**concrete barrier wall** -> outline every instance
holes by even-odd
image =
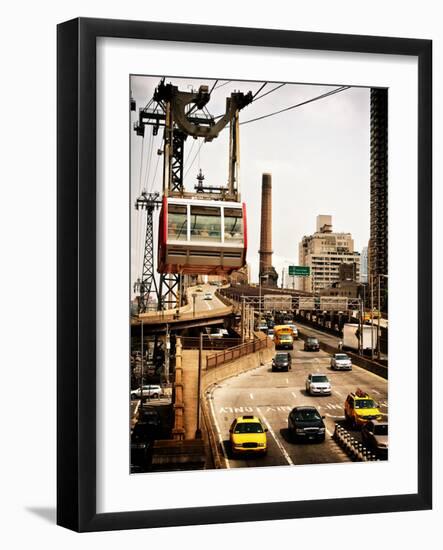
[[[247,355],[218,367],[215,367],[203,373],[202,378],[202,390],[204,391],[213,384],[222,380],[250,370],[268,362],[273,358],[275,352],[273,344],[270,346],[254,353]]]
[[[229,307],[231,307],[235,304],[232,301],[222,294],[221,294],[219,290],[218,289],[215,293],[216,297],[221,301],[223,302],[223,304]]]

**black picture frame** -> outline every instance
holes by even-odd
[[[297,518],[431,509],[432,505],[432,224],[432,44],[430,40],[334,34],[151,22],[79,18],[58,25],[57,94],[57,178],[58,182],[57,217],[58,242],[57,249],[57,337],[58,347],[57,364],[57,453],[57,524],[80,532]],[[97,514],[96,508],[96,282],[96,42],[97,37],[144,39],[332,51],[416,56],[418,60],[418,355],[418,489],[416,494],[236,505]]]

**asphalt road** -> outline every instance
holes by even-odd
[[[379,403],[381,412],[387,415],[388,410],[387,395],[387,381],[353,364],[353,371],[334,371],[330,369],[330,355],[324,352],[302,352],[303,341],[297,340],[292,353],[292,370],[288,372],[271,372],[271,365],[268,364],[226,380],[217,385],[208,396],[213,419],[227,468],[345,462],[350,460],[332,438],[336,422],[344,423],[343,404],[348,393],[359,388],[366,391]],[[243,414],[253,414],[259,416],[268,428],[268,452],[266,456],[233,457],[229,448],[229,428],[234,418]],[[295,443],[290,440],[287,431],[287,417],[293,407],[302,405],[314,405],[325,418],[326,430],[326,440],[322,443]],[[307,375],[312,372],[326,374],[329,378],[332,385],[332,396],[311,396],[306,394],[305,383]]]
[[[322,341],[332,346],[337,347],[339,342],[342,338],[328,333],[323,331],[321,331],[297,321],[296,325],[300,330],[303,333],[309,336],[318,337]],[[386,360],[388,359],[387,354],[381,353],[381,359]],[[381,320],[387,322],[386,320]]]

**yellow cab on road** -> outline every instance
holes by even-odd
[[[355,392],[351,392],[347,397],[344,406],[344,412],[346,420],[352,427],[356,428],[361,427],[371,420],[382,420],[383,416],[379,409],[377,404],[371,396],[359,388]]]
[[[233,454],[246,453],[251,453],[266,454],[267,450],[267,439],[266,432],[268,431],[258,417],[251,415],[244,415],[236,418],[232,423],[229,431],[230,435],[230,440],[231,450]]]

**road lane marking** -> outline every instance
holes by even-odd
[[[343,397],[341,393],[339,391],[335,390],[333,390],[338,396]]]
[[[292,395],[296,400],[297,396],[294,392],[291,392]]]
[[[289,381],[287,377],[286,380],[286,384],[289,384]]]
[[[281,443],[276,436],[272,428],[267,420],[263,414],[260,410],[258,406],[257,409],[259,412],[264,422],[267,427],[270,434],[271,434],[280,450],[288,463],[288,464],[292,465],[294,464],[289,455]]]
[[[225,462],[227,469],[230,469],[230,465],[227,452],[216,417],[213,404],[213,399],[209,399],[210,406],[212,415],[216,429],[217,435],[218,436],[222,451]]]
[[[381,395],[380,392],[374,389],[372,389],[372,392],[378,395]]]
[[[251,392],[249,395],[251,400],[255,399],[254,398],[253,394]]]

